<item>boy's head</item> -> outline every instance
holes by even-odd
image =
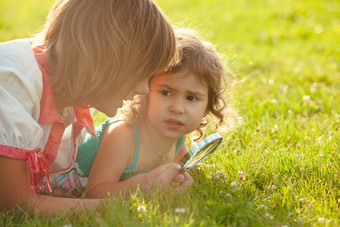
[[[152,75],[166,69],[173,57],[175,50],[175,38],[172,26],[165,16],[152,0],[59,0],[51,10],[44,30],[34,38],[46,47],[49,57],[48,63],[52,69],[50,79],[56,93],[61,94],[70,99],[73,104],[85,104],[93,105],[117,95],[123,96],[129,93],[140,83]]]

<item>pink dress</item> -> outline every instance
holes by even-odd
[[[47,57],[42,46],[32,47],[27,39],[21,39],[4,43],[0,43],[0,155],[15,159],[26,160],[28,166],[30,170],[32,191],[36,185],[37,191],[43,190],[46,186],[52,191],[48,183],[43,187],[40,186],[40,181],[44,176],[48,182],[49,175],[66,171],[71,168],[75,159],[77,151],[77,144],[82,143],[86,131],[94,135],[94,130],[92,117],[89,109],[78,107],[67,107],[61,116],[56,107],[53,88],[49,82],[45,64]],[[68,118],[71,114],[72,121],[70,125],[65,125],[64,120]]]

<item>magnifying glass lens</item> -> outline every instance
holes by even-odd
[[[222,140],[222,137],[217,133],[215,133],[205,138],[189,150],[180,161],[180,165],[182,165],[184,170],[186,170],[190,169],[198,164],[208,157],[209,155],[215,151],[217,147],[221,144]]]

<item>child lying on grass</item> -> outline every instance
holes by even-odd
[[[137,186],[147,190],[150,185],[149,178],[153,178],[154,172],[150,171],[165,163],[178,162],[187,151],[185,140],[185,135],[197,130],[202,137],[204,127],[207,123],[207,115],[212,113],[218,120],[217,128],[224,122],[225,101],[223,96],[224,89],[222,85],[224,81],[225,71],[222,63],[217,53],[210,43],[204,42],[199,39],[189,30],[177,30],[177,54],[180,61],[173,62],[166,72],[153,76],[149,81],[149,94],[145,96],[136,96],[132,102],[125,103],[122,111],[124,118],[108,120],[96,130],[97,138],[90,137],[79,147],[74,168],[63,180],[59,180],[59,185],[66,187],[75,187],[72,185],[87,186],[87,198],[99,198],[122,191],[135,190]],[[194,181],[188,173],[184,172],[183,175],[177,175],[173,181],[181,187],[191,185]],[[228,118],[229,123],[237,118]],[[162,185],[161,181],[156,183]]]

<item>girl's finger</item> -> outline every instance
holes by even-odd
[[[172,180],[173,183],[181,183],[185,180],[185,176],[182,174],[177,174],[177,176],[176,174]]]

